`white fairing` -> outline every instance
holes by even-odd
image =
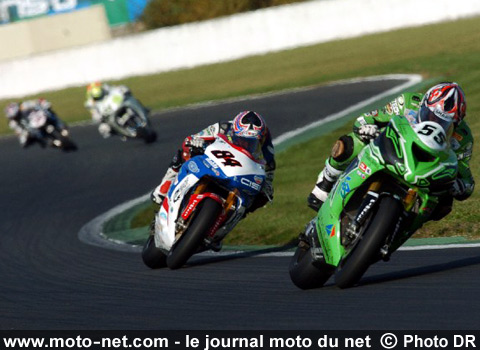
[[[446,134],[444,129],[438,124],[434,122],[427,121],[417,124],[413,125],[413,128],[419,137],[422,142],[430,148],[438,151],[445,150],[448,146]]]
[[[44,126],[47,120],[47,117],[44,111],[40,110],[38,110],[30,113],[28,117],[29,122],[29,126],[33,128],[38,129]]]
[[[204,154],[214,161],[222,172],[229,177],[245,175],[265,175],[264,166],[254,161],[244,153],[236,149],[220,138],[217,138],[215,142],[208,146]],[[241,164],[238,166],[232,166],[224,165],[227,163],[226,159],[215,155],[214,153],[223,152],[230,152],[233,156],[234,160]]]
[[[179,216],[182,202],[186,193],[197,183],[200,178],[191,173],[179,181],[178,178],[172,186],[174,189],[168,197],[168,213],[162,205],[159,211],[156,215],[155,226],[155,246],[169,251],[176,239],[176,223]],[[256,162],[240,151],[236,149],[218,137],[217,140],[206,148],[205,155],[208,156],[207,161],[213,169],[220,170],[229,177],[244,175],[256,175],[265,176],[264,166]],[[239,220],[243,217],[244,207],[238,208],[239,213],[226,223],[219,231],[226,228],[232,229]],[[242,166],[225,166],[225,158],[217,157],[228,153],[216,153],[218,152],[229,152],[233,156],[229,159],[234,159],[239,162]]]
[[[168,201],[169,207],[167,212],[163,206],[160,209],[156,215],[155,226],[155,245],[163,249],[169,250],[175,241],[176,222],[179,214],[180,214],[180,206],[184,197],[186,192],[200,179],[195,176],[196,175],[190,174],[183,178],[180,183],[177,179],[173,185],[175,189],[172,193],[172,195],[168,197]]]

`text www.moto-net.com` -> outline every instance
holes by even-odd
[[[3,337],[3,345],[5,349],[29,349],[38,348],[61,349],[115,349],[119,348],[126,349],[176,349],[183,348],[207,350],[216,349],[256,349],[260,348],[293,349],[328,349],[347,348],[356,349],[378,347],[385,349],[432,348],[438,349],[447,348],[471,349],[476,347],[474,334],[451,334],[447,336],[423,336],[406,334],[398,335],[391,332],[379,334],[379,338],[366,335],[359,337],[332,337],[327,335],[312,337],[304,337],[297,335],[293,337],[283,336],[265,336],[261,334],[245,337],[216,337],[206,334],[198,338],[187,334],[163,337],[129,337],[125,335],[117,337],[83,337],[79,335],[72,337]],[[177,340],[182,337],[182,341]]]

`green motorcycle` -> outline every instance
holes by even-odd
[[[289,271],[292,282],[301,289],[317,288],[323,286],[331,276],[335,274],[335,284],[341,288],[351,287],[359,281],[370,265],[380,260],[387,261],[392,253],[397,249],[418,229],[429,219],[437,206],[442,195],[447,195],[449,186],[455,180],[457,173],[457,157],[450,147],[450,138],[453,131],[453,123],[431,114],[422,119],[417,115],[418,120],[410,120],[402,116],[394,116],[378,137],[364,147],[338,180],[316,217],[308,224],[290,263]]]

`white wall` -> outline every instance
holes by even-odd
[[[105,41],[111,38],[110,30],[105,10],[103,5],[95,5],[77,11],[61,14],[41,17],[0,26],[0,42],[3,48],[9,48],[0,50],[0,61],[13,60],[18,58],[56,50]]]
[[[14,97],[71,86],[86,85],[89,81],[114,79],[184,68],[224,61],[338,39],[347,38],[405,27],[456,19],[480,14],[480,0],[314,0],[307,2],[266,9],[203,22],[188,24],[151,31],[143,34],[111,40],[104,43],[51,53],[13,61],[0,63],[0,98]]]

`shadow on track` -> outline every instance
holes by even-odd
[[[399,271],[391,273],[387,273],[378,275],[370,276],[363,278],[359,286],[366,285],[371,285],[393,281],[394,281],[427,275],[444,272],[451,270],[477,265],[480,265],[480,257],[472,257],[444,263],[437,264],[426,266],[422,266],[410,269],[403,271]]]
[[[231,254],[226,252],[221,255],[203,256],[193,256],[194,259],[190,260],[183,268],[190,267],[195,267],[215,263],[226,261],[231,261],[231,260],[248,258],[261,255],[270,253],[283,252],[287,251],[295,247],[295,244],[288,243],[288,244],[282,246],[274,247],[250,251],[246,251],[238,252],[232,251]]]

